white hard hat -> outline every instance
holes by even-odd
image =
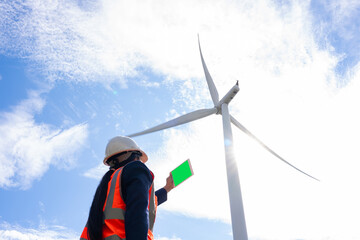
[[[142,155],[140,159],[144,164],[148,159],[146,153],[141,150],[138,146],[135,141],[128,137],[120,136],[118,136],[111,139],[110,139],[106,147],[105,153],[105,157],[103,161],[104,164],[108,166],[107,160],[111,157],[118,154],[122,152],[133,151],[138,151],[142,153]]]

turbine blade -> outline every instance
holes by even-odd
[[[275,156],[282,161],[295,169],[300,172],[318,181],[321,181],[296,167],[284,159],[271,149],[261,141],[249,131],[232,116],[230,116],[231,120],[232,123],[241,130],[248,135],[258,142],[258,143]]]
[[[196,120],[203,118],[216,113],[218,109],[214,108],[209,108],[211,109],[203,109],[194,111],[176,118],[169,121],[156,126],[140,132],[129,135],[127,136],[130,137],[134,137],[154,132],[169,128],[187,123]]]
[[[211,96],[212,100],[215,106],[219,101],[219,95],[217,91],[216,87],[208,70],[202,54],[199,37],[198,35],[198,41],[200,53],[202,64],[204,71],[207,83]]]

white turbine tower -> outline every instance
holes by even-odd
[[[193,121],[206,117],[213,114],[222,114],[225,151],[225,156],[230,204],[233,238],[235,240],[246,240],[248,239],[245,219],[240,185],[237,166],[233,150],[233,139],[231,127],[231,123],[258,142],[262,146],[272,154],[285,163],[304,174],[318,181],[319,180],[294,166],[280,156],[262,142],[249,131],[232,116],[229,114],[228,105],[230,102],[239,91],[238,81],[220,101],[217,90],[205,63],[201,50],[200,41],[198,41],[200,54],[203,67],[208,87],[210,91],[211,97],[214,104],[214,108],[203,109],[197,110],[174,119],[141,132],[135,133],[127,136],[134,137],[154,132],[173,127]]]

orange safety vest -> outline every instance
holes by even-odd
[[[106,200],[103,208],[104,216],[102,231],[102,239],[107,240],[126,240],[125,227],[125,219],[126,205],[122,198],[121,185],[121,175],[123,168],[122,166],[112,174],[111,179],[108,184],[108,190]],[[152,233],[156,215],[157,203],[157,198],[154,193],[154,185],[153,180],[152,184],[149,190],[149,199],[148,203],[149,219],[149,226],[147,240],[154,240],[153,233]],[[79,240],[89,240],[87,229],[87,225],[86,225]],[[152,176],[152,180],[154,179],[154,174],[150,171]]]

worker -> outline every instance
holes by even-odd
[[[110,167],[109,171],[104,175],[97,189],[91,206],[87,223],[80,238],[82,240],[119,240],[123,239],[130,240],[153,240],[153,228],[157,206],[161,204],[167,200],[167,193],[174,188],[174,184],[171,174],[167,177],[165,186],[154,193],[154,174],[148,169],[144,163],[149,159],[146,153],[139,148],[135,141],[130,138],[121,136],[118,136],[111,139],[106,146],[105,156],[103,163]]]

